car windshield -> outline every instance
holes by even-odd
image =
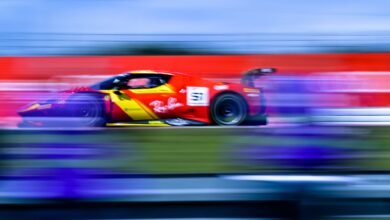
[[[96,90],[106,90],[111,89],[113,88],[115,83],[117,83],[118,80],[121,81],[125,78],[126,78],[131,74],[126,73],[124,74],[122,74],[111,77],[107,79],[94,84],[89,87]]]

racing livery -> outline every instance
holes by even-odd
[[[265,68],[257,69],[246,72],[242,79],[242,83],[214,82],[190,75],[179,73],[158,72],[148,70],[132,71],[117,75],[87,87],[73,89],[59,93],[55,98],[36,102],[22,109],[17,113],[24,119],[20,126],[49,126],[53,125],[90,126],[146,126],[199,125],[263,125],[267,124],[265,108],[265,102],[262,89],[253,87],[255,78],[274,71],[274,69]]]

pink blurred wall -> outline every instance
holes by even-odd
[[[181,72],[198,75],[204,77],[239,77],[239,74],[248,69],[256,67],[273,67],[278,68],[279,72],[286,73],[303,74],[312,72],[331,71],[390,71],[390,53],[370,53],[360,54],[357,53],[353,54],[302,54],[280,55],[205,55],[183,56],[72,56],[50,57],[4,57],[0,58],[0,80],[35,80],[39,79],[46,80],[57,75],[70,75],[89,74],[87,75],[115,74],[129,70],[146,69]]]

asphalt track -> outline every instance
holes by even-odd
[[[19,179],[0,181],[0,218],[5,219],[28,219],[33,216],[37,219],[207,219],[303,219],[349,219],[353,216],[358,219],[386,219],[390,216],[389,205],[390,191],[388,185],[390,181],[390,176],[385,174],[365,175],[296,175],[286,174],[284,175],[236,175],[171,177],[95,178],[78,179],[78,197],[69,197],[69,192],[66,188],[66,184],[62,182],[38,179],[33,180]]]

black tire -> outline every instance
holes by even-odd
[[[74,95],[68,99],[67,104],[67,113],[68,123],[73,126],[82,127],[99,127],[104,126],[106,122],[104,106],[102,99],[97,95],[84,93],[86,94],[78,94]]]
[[[246,118],[247,114],[247,106],[244,99],[238,95],[231,93],[227,93],[219,95],[215,98],[211,106],[211,117],[215,124],[229,126],[233,126],[241,124]]]

